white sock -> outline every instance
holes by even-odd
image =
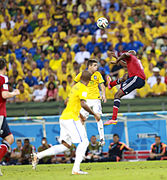
[[[88,139],[86,139],[80,143],[77,147],[76,152],[76,156],[74,164],[73,169],[74,172],[78,172],[80,169],[80,164],[82,161],[85,155],[87,148],[89,144],[89,143]]]
[[[37,156],[40,160],[41,159],[47,156],[52,156],[57,154],[62,153],[68,150],[68,148],[62,144],[58,144],[60,145],[55,145],[51,147],[50,148],[38,153],[37,152]]]
[[[100,118],[100,121],[97,122],[98,130],[100,138],[100,140],[103,139],[104,141],[104,133],[103,122]]]

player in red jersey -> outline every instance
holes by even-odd
[[[118,60],[117,61],[113,61],[110,63],[116,64],[120,63],[121,65],[126,66],[128,70],[128,74],[125,74],[123,78],[115,80],[116,81],[111,81],[110,78],[107,78],[109,88],[111,89],[114,86],[118,84],[121,84],[121,86],[117,93],[116,93],[114,97],[113,114],[112,119],[111,119],[104,123],[104,125],[117,124],[117,118],[118,110],[120,106],[120,98],[128,94],[133,91],[133,90],[142,88],[145,84],[145,80],[146,78],[145,76],[143,67],[140,60],[136,58],[136,52],[133,50],[131,50],[126,53],[123,53],[120,57],[116,57],[115,53],[112,53],[113,57],[114,57]]]
[[[20,94],[19,90],[17,89],[12,92],[9,92],[8,89],[8,78],[9,77],[5,76],[6,72],[6,60],[2,58],[0,60],[0,136],[3,140],[2,139],[2,144],[0,144],[0,161],[6,153],[10,147],[10,145],[14,142],[14,138],[10,131],[9,127],[6,120],[6,99],[13,97]],[[2,175],[1,171],[0,170],[0,175]]]

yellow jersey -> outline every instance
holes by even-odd
[[[102,98],[100,96],[99,88],[99,84],[104,83],[104,81],[101,74],[99,73],[101,72],[96,71],[91,77],[91,79],[88,85],[88,94],[87,99],[98,99]],[[79,82],[82,74],[82,72],[81,72],[75,77],[74,81],[76,82]]]
[[[65,120],[72,119],[76,121],[80,120],[79,116],[81,108],[81,100],[86,100],[87,98],[88,90],[87,85],[86,87],[83,83],[79,82],[73,86],[69,95],[69,99],[67,105],[62,114],[60,118],[61,120]]]
[[[160,82],[159,86],[157,83],[153,85],[152,89],[153,93],[161,95],[159,94],[161,94],[165,92],[166,92],[166,84],[161,82]]]

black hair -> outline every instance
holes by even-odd
[[[26,141],[29,142],[29,139],[27,138],[23,140],[25,141],[24,142],[26,142]]]
[[[56,87],[54,83],[52,82],[51,81],[48,85],[48,90],[51,90],[50,85],[53,84],[55,90]]]
[[[98,63],[96,59],[89,59],[87,63],[87,67],[91,66],[93,63]]]
[[[0,70],[3,70],[6,66],[6,60],[4,58],[0,58]]]
[[[67,84],[67,81],[62,81],[62,84]]]
[[[118,134],[114,134],[113,137],[118,137],[119,139],[119,135]]]
[[[156,135],[155,138],[157,138],[161,139],[161,137]]]

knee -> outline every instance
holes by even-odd
[[[14,143],[14,138],[13,134],[8,135],[7,138],[6,136],[4,140],[6,140],[10,145]]]

